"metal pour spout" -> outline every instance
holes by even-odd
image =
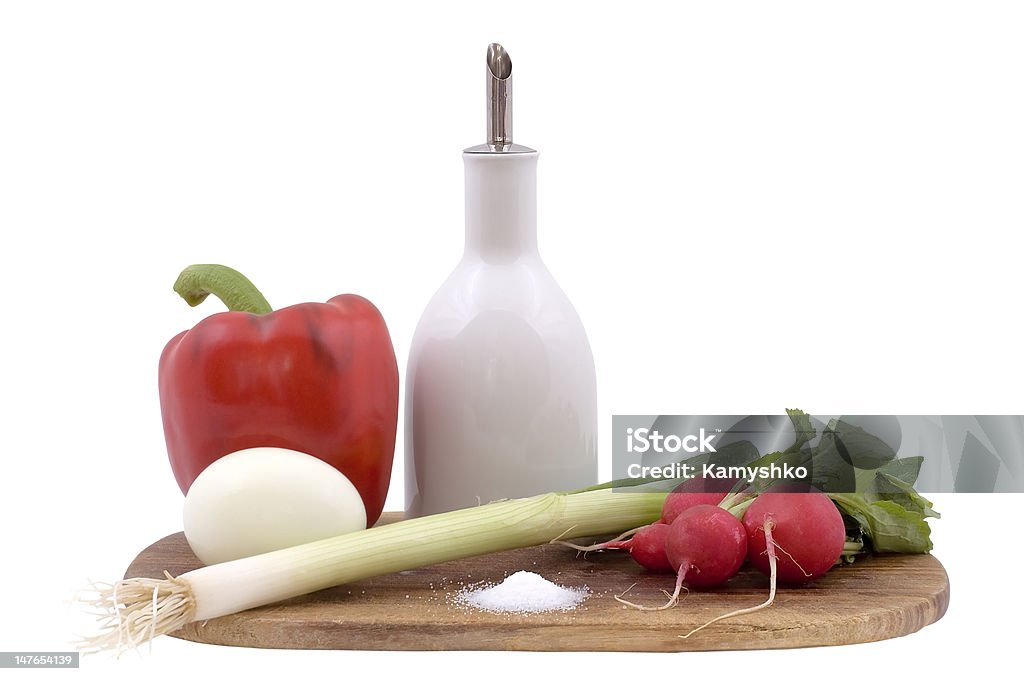
[[[466,154],[513,154],[536,153],[534,149],[513,143],[512,126],[512,63],[509,55],[502,45],[493,42],[487,47],[486,62],[487,137],[486,142],[463,150]]]
[[[497,151],[505,150],[512,145],[512,64],[509,54],[500,44],[493,43],[488,46],[486,58],[487,72],[487,145]]]

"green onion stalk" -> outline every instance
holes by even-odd
[[[98,589],[95,597],[87,601],[101,611],[101,631],[83,642],[82,648],[90,652],[134,647],[184,626],[371,577],[484,554],[548,543],[557,540],[619,533],[658,520],[667,493],[602,489],[572,493],[550,493],[522,499],[508,500],[394,523],[259,555],[204,567],[175,576],[165,572],[165,579],[129,578]]]

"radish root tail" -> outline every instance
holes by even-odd
[[[671,595],[663,591],[668,597],[668,601],[663,605],[656,607],[646,606],[629,601],[621,597],[630,590],[628,589],[622,594],[615,596],[615,600],[623,604],[639,610],[648,611],[659,611],[668,609],[678,604],[681,591],[685,591],[688,595],[689,591],[683,584],[684,579],[688,569],[681,565],[678,575],[674,591]]]
[[[191,588],[187,581],[173,577],[165,571],[166,579],[134,578],[121,580],[114,584],[93,584],[90,591],[96,595],[89,597],[82,596],[79,600],[96,611],[100,622],[100,633],[80,640],[78,648],[86,654],[108,651],[121,652],[151,641],[155,637],[172,632],[193,621],[195,602]]]
[[[766,539],[766,544],[770,570],[770,592],[767,600],[757,606],[736,610],[717,617],[692,630],[688,634],[678,636],[683,639],[687,639],[694,634],[710,625],[728,618],[756,612],[771,606],[775,599],[777,587],[777,556],[775,551],[778,547],[773,538],[772,531],[774,524],[772,517],[767,517],[763,527]]]
[[[647,526],[643,526],[629,530],[610,540],[588,546],[584,546],[561,540],[560,539],[565,533],[554,539],[548,543],[563,545],[585,553],[596,550],[611,549],[621,549],[626,547],[621,544]]]
[[[775,543],[775,549],[781,552],[787,556],[794,565],[799,568],[805,577],[811,577],[812,573],[807,572],[795,559],[793,556],[780,545],[777,543]]]

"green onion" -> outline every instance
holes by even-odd
[[[166,579],[130,578],[98,589],[98,596],[90,601],[102,611],[101,633],[83,642],[83,648],[94,651],[134,646],[193,622],[207,620],[362,579],[482,554],[547,543],[553,540],[617,533],[658,520],[666,493],[602,490],[565,494],[550,494],[499,502],[395,523],[247,558],[205,567],[174,577],[165,572]]]

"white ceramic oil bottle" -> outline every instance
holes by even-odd
[[[406,380],[405,450],[407,514],[417,516],[550,491],[579,489],[596,483],[597,473],[596,383],[593,356],[579,316],[543,262],[538,251],[536,217],[536,150],[512,143],[511,106],[511,59],[501,46],[493,43],[487,50],[488,142],[464,151],[466,224],[464,257],[427,306],[414,335]]]

